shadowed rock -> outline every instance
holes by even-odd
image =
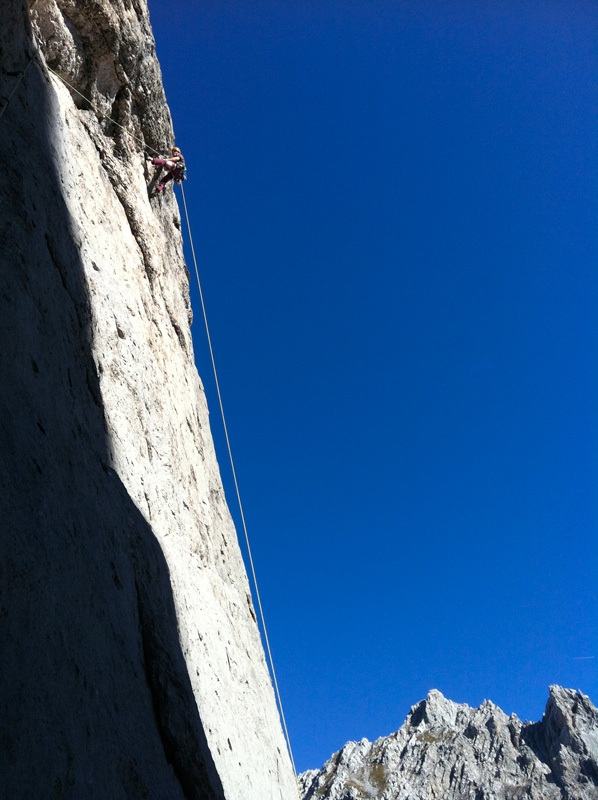
[[[182,254],[179,213],[174,195],[148,200],[145,149],[169,147],[173,138],[145,2],[138,0],[5,0],[1,36],[0,96],[6,98],[17,88],[0,121],[0,146],[4,165],[0,199],[0,792],[1,800],[218,798],[267,800],[293,797],[294,787],[242,563],[214,455],[204,394],[193,363],[188,278]],[[46,70],[47,63],[92,102],[88,103]]]

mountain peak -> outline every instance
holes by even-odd
[[[477,708],[453,702],[434,689],[419,703],[413,706],[404,724],[397,732],[372,742],[348,743],[319,770],[311,770],[300,777],[304,800],[363,800],[377,798],[388,800],[435,800],[440,797],[444,800],[517,800],[524,797],[533,800],[598,800],[598,711],[587,697],[573,690],[552,685],[543,719],[535,723],[522,723],[514,713],[509,717],[488,699]]]

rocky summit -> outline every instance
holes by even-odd
[[[542,721],[524,723],[515,715],[508,716],[491,702],[485,701],[478,709],[452,702],[435,690],[413,708],[401,728],[395,733],[374,741],[349,742],[319,770],[310,770],[299,776],[303,800],[525,800],[598,800],[598,711],[588,697],[576,691],[552,685]]]

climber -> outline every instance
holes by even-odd
[[[185,179],[185,173],[186,169],[183,157],[179,147],[173,146],[171,152],[171,156],[167,159],[158,158],[156,157],[152,158],[152,164],[159,167],[164,168],[166,173],[161,181],[156,187],[157,192],[162,192],[169,181],[174,179],[175,182],[180,183]]]

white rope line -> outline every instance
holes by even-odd
[[[301,798],[296,767],[273,659],[257,578],[239,486],[229,436],[214,355],[211,337],[191,229],[183,184],[180,183],[190,244],[202,310],[222,421],[236,494],[250,565],[269,663],[276,695],[277,703],[284,730],[284,734],[300,800]],[[96,109],[91,100],[84,95],[45,63],[46,68],[68,87],[88,103],[95,113],[111,122],[123,130],[133,139],[141,143],[145,149],[160,155],[158,151],[147,144],[145,140],[132,134],[128,129],[110,117]],[[35,53],[13,90],[0,114],[1,118],[13,95],[20,84],[34,59]]]
[[[37,53],[37,46],[33,55],[27,65],[23,71],[19,73],[19,79],[15,85],[12,91],[8,97],[0,112],[0,119],[1,119],[9,105],[12,98],[15,93],[19,87],[21,83],[25,77],[30,67],[34,60]]]
[[[145,150],[150,150],[158,156],[160,156],[159,152],[145,142],[145,140],[133,134],[125,127],[112,118],[97,109],[89,98],[84,95],[71,84],[67,81],[59,74],[46,64],[45,63],[46,68],[59,79],[69,88],[77,94],[88,103],[97,115],[111,122],[124,131],[134,140],[142,144]]]
[[[158,156],[160,156],[160,152],[156,150],[139,137],[130,132],[127,128],[116,121],[96,108],[91,100],[83,94],[63,77],[49,66],[44,59],[44,65],[48,71],[58,78],[61,82],[78,95],[90,105],[95,114],[111,122],[124,131],[134,140],[142,144],[145,150],[150,150]],[[24,77],[35,58],[38,53],[39,45],[36,39],[36,49],[27,66],[24,71],[20,73],[20,77],[14,88],[0,112],[0,118],[1,118]]]
[[[180,183],[191,251],[200,298],[204,322],[222,421],[236,494],[250,565],[267,652],[278,704],[288,750],[296,781],[297,781],[297,773],[277,678],[266,625],[250,543],[231,446],[218,377],[208,321],[197,261],[191,229],[183,184]]]

